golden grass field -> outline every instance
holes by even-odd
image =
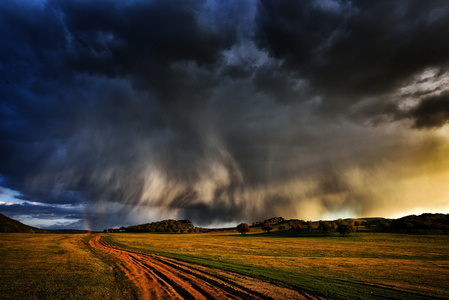
[[[414,299],[449,298],[449,235],[416,235],[369,232],[359,232],[348,237],[332,235],[287,232],[281,232],[248,234],[243,236],[235,232],[193,234],[173,234],[125,233],[101,234],[107,242],[126,248],[149,253],[159,254],[247,275],[286,286],[311,291],[321,295],[339,299],[364,299],[377,298]],[[135,290],[118,270],[112,267],[106,257],[89,247],[87,242],[92,236],[85,234],[0,234],[0,299],[121,299],[132,298],[137,295]]]
[[[105,236],[106,240],[121,246],[141,251],[161,254],[205,265],[233,271],[291,287],[308,290],[328,297],[346,299],[366,299],[378,297],[389,297],[399,299],[449,298],[449,235],[414,235],[366,232],[359,232],[350,237],[310,235],[306,233],[300,235],[290,232],[268,233],[260,233],[243,236],[237,233],[220,233],[187,235],[159,234],[110,234]]]
[[[16,233],[0,233],[0,299],[120,299],[133,298],[136,290],[98,254],[94,253],[87,245],[90,236],[86,234],[38,234]]]

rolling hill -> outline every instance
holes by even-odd
[[[47,233],[48,231],[26,225],[18,221],[12,219],[2,214],[0,214],[0,232],[9,233]]]

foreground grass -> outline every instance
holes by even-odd
[[[405,235],[381,233],[358,233],[348,237],[311,235],[305,234],[299,235],[289,232],[275,232],[268,234],[252,234],[244,236],[230,233],[181,235],[177,234],[137,234],[125,233],[109,234],[104,236],[108,242],[125,248],[172,257],[208,266],[236,272],[294,288],[303,289],[333,298],[348,299],[392,298],[403,299],[449,298],[449,291],[447,287],[449,280],[449,236],[438,235]]]
[[[126,299],[133,298],[137,295],[134,287],[124,279],[123,275],[115,269],[110,267],[110,262],[88,246],[87,242],[91,236],[84,234],[34,234],[16,233],[12,234],[2,233],[0,237],[0,299]]]

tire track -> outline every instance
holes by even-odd
[[[153,257],[156,261],[168,267],[176,270],[183,273],[188,274],[213,286],[228,292],[232,294],[238,294],[246,299],[273,299],[273,298],[262,294],[258,292],[245,287],[237,283],[223,277],[218,280],[209,274],[196,268],[191,266],[187,266],[181,263],[178,263],[174,260],[168,259],[164,257]]]
[[[306,293],[281,287],[248,277],[201,266],[152,254],[145,254],[123,249],[109,245],[99,236],[95,236],[88,243],[93,247],[102,251],[113,258],[119,267],[140,290],[142,299],[259,299],[271,300],[276,299],[325,299]]]

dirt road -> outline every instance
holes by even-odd
[[[114,258],[118,265],[126,274],[131,281],[140,289],[142,299],[323,299],[307,293],[284,288],[251,278],[232,273],[180,261],[156,255],[135,252],[112,246],[104,242],[100,236],[95,236],[89,242],[91,246],[104,252]]]

